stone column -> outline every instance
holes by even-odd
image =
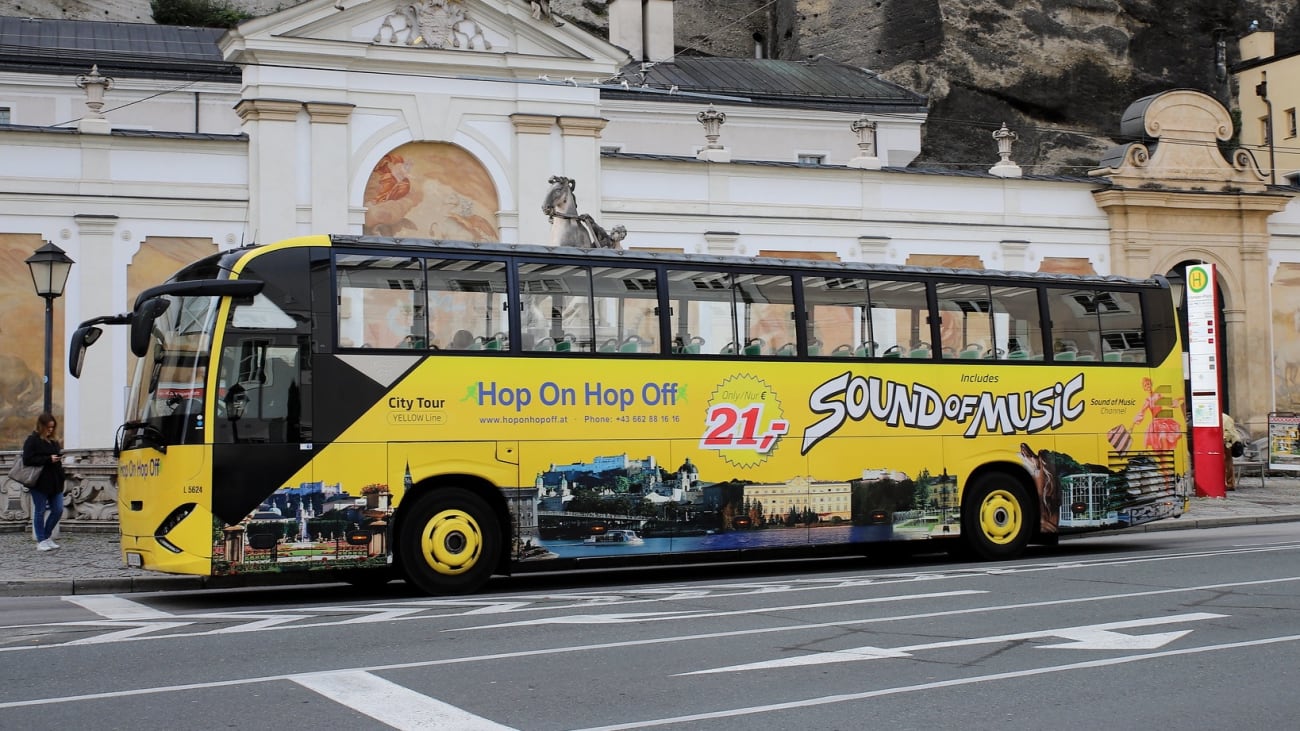
[[[311,134],[311,215],[309,229],[312,233],[349,233],[349,194],[348,183],[351,178],[349,130],[348,122],[355,105],[336,103],[308,102],[305,106],[310,118]]]
[[[557,119],[551,115],[515,114],[510,116],[515,129],[516,149],[516,203],[518,211],[518,242],[526,244],[549,244],[549,223],[541,208],[549,186],[550,176],[564,174],[562,170],[551,170],[551,135]]]
[[[122,347],[114,347],[120,340],[105,336],[98,345],[87,350],[82,379],[74,379],[65,374],[63,400],[65,412],[63,428],[67,447],[94,448],[112,446],[113,435],[102,417],[88,418],[88,415],[114,414],[108,423],[115,424],[121,421],[122,391],[117,388],[105,388],[103,384],[126,384],[126,350]],[[119,220],[116,215],[75,215],[73,219],[77,227],[77,255],[72,274],[78,286],[76,292],[77,310],[89,316],[122,312],[129,303],[123,303],[123,292],[114,287],[124,266],[114,263],[114,237]],[[56,332],[55,337],[64,345],[55,351],[64,355],[53,364],[66,373],[66,349],[69,335],[77,323],[69,321],[69,307],[65,312],[64,334]]]
[[[256,243],[271,243],[298,234],[297,217],[298,192],[297,175],[299,165],[296,122],[303,105],[298,101],[279,99],[243,99],[235,106],[249,137],[249,228]]]

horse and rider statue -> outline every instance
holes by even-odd
[[[582,248],[603,248],[620,249],[622,239],[626,237],[626,228],[619,224],[607,232],[588,214],[579,214],[575,193],[576,181],[562,176],[553,176],[548,181],[551,186],[544,199],[542,210],[549,218],[552,227],[550,241],[551,245],[572,246]]]

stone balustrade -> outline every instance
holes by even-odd
[[[117,481],[117,460],[111,450],[65,450],[65,472],[64,513],[60,522],[61,530],[117,532],[118,526]],[[0,456],[0,531],[31,531],[31,498],[22,485],[8,479],[7,474],[14,461],[20,457],[20,452],[2,452]]]

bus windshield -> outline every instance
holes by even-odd
[[[209,355],[220,297],[161,295],[168,304],[165,310],[154,322],[147,352],[137,363],[127,405],[124,447],[165,445],[202,443],[204,430],[203,409]]]

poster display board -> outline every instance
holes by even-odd
[[[1300,414],[1289,412],[1271,412],[1268,418],[1268,470],[1300,471]]]

